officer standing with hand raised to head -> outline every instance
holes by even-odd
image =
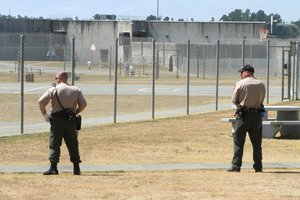
[[[246,133],[248,132],[253,148],[253,159],[254,163],[253,167],[255,170],[255,172],[262,172],[262,121],[261,112],[264,112],[263,103],[265,96],[265,87],[261,80],[254,78],[254,68],[250,65],[246,65],[239,70],[242,79],[236,83],[234,91],[232,97],[232,103],[236,105],[237,109],[236,116],[236,122],[234,128],[233,138],[234,142],[234,155],[232,161],[232,167],[226,171],[233,172],[239,172],[242,165],[242,160],[244,148],[246,137]]]
[[[42,173],[45,175],[58,175],[57,164],[59,162],[60,152],[60,148],[62,143],[62,139],[64,139],[68,149],[70,157],[70,160],[73,164],[74,168],[73,175],[81,175],[79,164],[81,162],[79,152],[77,134],[75,119],[76,114],[80,113],[88,105],[81,91],[78,87],[70,85],[67,82],[68,76],[66,72],[58,72],[55,78],[58,85],[49,89],[40,97],[38,101],[40,110],[46,122],[50,122],[51,128],[50,128],[49,151],[49,160],[51,164],[50,169]],[[50,116],[46,111],[46,107],[50,101],[51,99],[51,105],[52,107]],[[68,110],[67,115],[65,110]]]

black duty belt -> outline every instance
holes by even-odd
[[[51,114],[52,117],[59,117],[68,118],[69,120],[74,119],[76,118],[75,114],[70,110],[62,110],[58,111],[54,113]]]
[[[260,112],[261,109],[253,108],[245,108],[245,111],[248,112],[252,113],[259,112]]]
[[[52,117],[66,117],[66,114],[60,111],[58,111],[56,112],[51,114]]]

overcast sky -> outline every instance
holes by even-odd
[[[1,0],[0,14],[16,16],[18,15],[30,17],[57,18],[69,17],[72,18],[77,16],[80,19],[90,19],[96,14],[116,14],[118,17],[123,16],[130,16],[143,19],[150,15],[156,16],[157,12],[157,2],[159,1],[159,15],[163,18],[167,16],[174,19],[176,21],[181,18],[185,20],[192,18],[196,21],[207,21],[213,16],[217,22],[221,18],[223,14],[227,14],[236,9],[241,9],[244,11],[249,8],[251,12],[256,12],[259,10],[263,10],[268,15],[272,13],[281,15],[283,21],[288,22],[300,20],[300,0],[287,0],[283,1],[279,0],[200,0],[72,0],[6,0]]]

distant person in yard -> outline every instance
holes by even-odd
[[[87,62],[88,68],[88,70],[92,70],[91,69],[92,62],[90,61]]]
[[[237,106],[236,115],[236,122],[234,128],[233,136],[234,146],[234,153],[232,161],[232,167],[226,171],[231,172],[239,172],[242,165],[242,161],[245,141],[247,132],[248,132],[253,148],[253,159],[254,163],[253,167],[255,170],[255,172],[262,172],[263,167],[262,164],[262,114],[264,111],[263,102],[265,97],[265,93],[266,89],[262,81],[259,80],[254,77],[254,68],[250,65],[245,65],[239,71],[241,76],[241,80],[236,83],[235,88],[232,95],[232,103]]]
[[[129,76],[129,71],[130,65],[127,63],[126,62],[125,69],[125,76]]]
[[[130,76],[134,76],[135,74],[135,70],[133,66],[131,65],[129,66]]]

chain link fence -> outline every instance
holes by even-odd
[[[272,40],[222,40],[191,40],[178,43],[170,43],[156,41],[152,39],[133,41],[122,38],[73,37],[69,38],[64,34],[6,34],[0,33],[0,66],[1,102],[3,109],[0,115],[0,135],[45,131],[49,128],[43,120],[38,107],[38,99],[51,85],[54,81],[55,74],[59,71],[67,71],[69,75],[69,83],[80,87],[88,102],[88,106],[82,114],[84,125],[91,125],[99,123],[116,123],[121,121],[151,119],[170,116],[176,116],[202,112],[231,109],[231,95],[234,85],[240,78],[237,70],[244,64],[252,64],[256,70],[255,76],[263,80],[267,88],[266,104],[288,100],[295,100],[298,96],[298,43],[285,42],[279,43]]]

